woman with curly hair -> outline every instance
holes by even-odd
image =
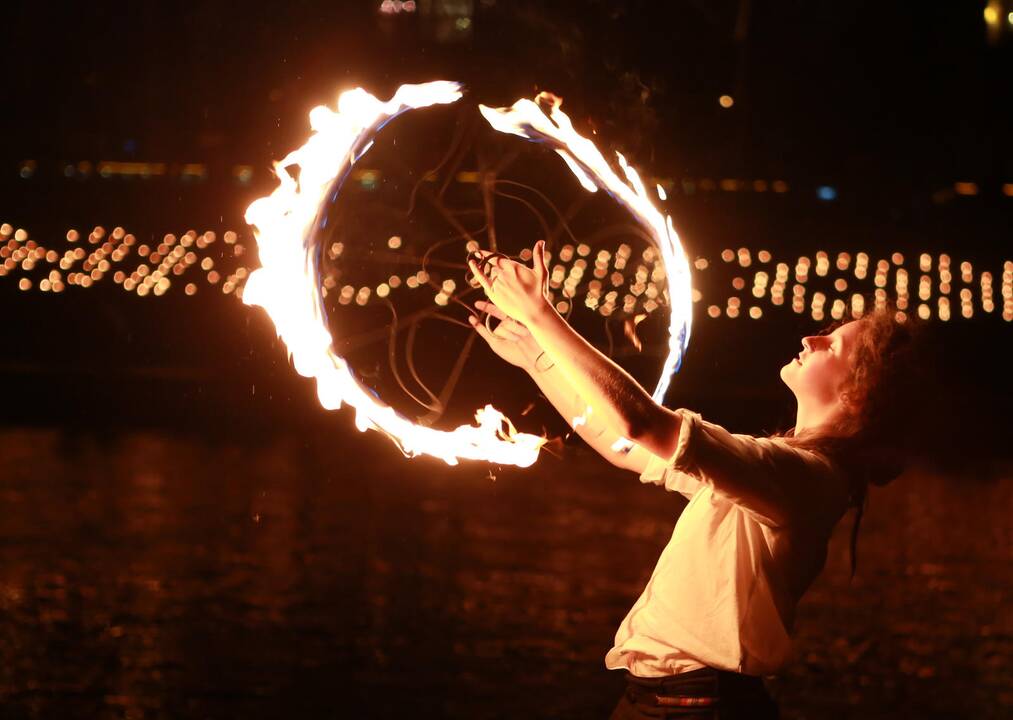
[[[500,321],[494,329],[472,316],[472,325],[500,357],[528,371],[544,394],[590,446],[616,466],[638,473],[640,480],[680,493],[689,499],[645,589],[622,622],[605,660],[607,668],[626,671],[627,687],[611,718],[775,718],[778,709],[766,690],[761,676],[777,674],[791,660],[790,636],[797,604],[824,567],[828,541],[836,524],[851,507],[858,509],[852,539],[852,567],[858,528],[868,485],[886,483],[901,472],[903,399],[915,382],[910,361],[911,323],[896,323],[893,312],[878,312],[802,339],[802,351],[781,369],[781,377],[797,400],[796,424],[785,435],[768,437],[733,434],[689,410],[662,407],[631,376],[574,332],[546,298],[548,272],[543,241],[533,248],[533,267],[486,253],[468,264],[491,302],[477,302],[475,307]]]

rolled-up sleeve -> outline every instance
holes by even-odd
[[[678,492],[689,498],[699,489],[702,483],[699,479],[684,469],[692,466],[690,454],[693,448],[694,425],[700,421],[700,416],[684,409],[674,411],[680,416],[680,429],[676,448],[672,456],[667,459],[651,454],[644,470],[640,476],[641,482],[660,485],[671,491]]]
[[[714,492],[749,511],[762,523],[775,526],[830,516],[835,519],[846,510],[848,494],[847,484],[841,472],[824,456],[791,445],[781,438],[763,438],[731,433],[721,426],[703,420],[699,414],[682,409],[675,411],[681,418],[677,447],[672,456],[666,459],[652,456],[640,477],[642,482],[652,482],[691,497],[702,485],[710,486]]]

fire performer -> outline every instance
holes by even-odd
[[[487,252],[468,263],[490,302],[478,301],[475,307],[500,320],[494,330],[472,317],[472,325],[501,358],[528,371],[539,388],[589,445],[614,465],[638,473],[642,482],[658,484],[689,499],[643,593],[622,622],[605,660],[607,668],[626,671],[627,688],[611,718],[776,718],[778,711],[761,678],[781,671],[790,659],[793,618],[799,599],[823,569],[831,531],[851,506],[857,509],[851,541],[852,571],[858,527],[868,485],[886,483],[900,473],[894,441],[900,426],[900,388],[910,383],[911,323],[896,323],[892,313],[879,312],[842,324],[826,334],[802,338],[802,350],[779,374],[797,400],[796,426],[781,436],[757,437],[732,433],[689,410],[663,408],[627,373],[576,333],[546,299],[548,271],[543,241],[534,246],[532,267]]]

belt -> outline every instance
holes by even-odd
[[[627,695],[632,702],[650,706],[663,707],[711,708],[718,706],[722,696],[764,693],[762,678],[708,668],[702,668],[680,674],[655,678],[642,678],[627,673]]]

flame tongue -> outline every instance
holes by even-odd
[[[661,252],[668,281],[670,306],[669,339],[669,352],[653,397],[658,403],[663,402],[671,377],[679,369],[691,332],[692,308],[692,291],[689,263],[670,217],[662,214],[654,205],[640,176],[620,153],[617,158],[626,180],[619,178],[592,141],[580,135],[574,128],[568,116],[560,109],[561,99],[544,91],[534,100],[520,99],[509,108],[479,107],[483,116],[497,130],[548,144],[559,154],[586,190],[594,193],[600,186],[626,208],[651,234]],[[549,108],[548,114],[543,111],[539,103]]]

